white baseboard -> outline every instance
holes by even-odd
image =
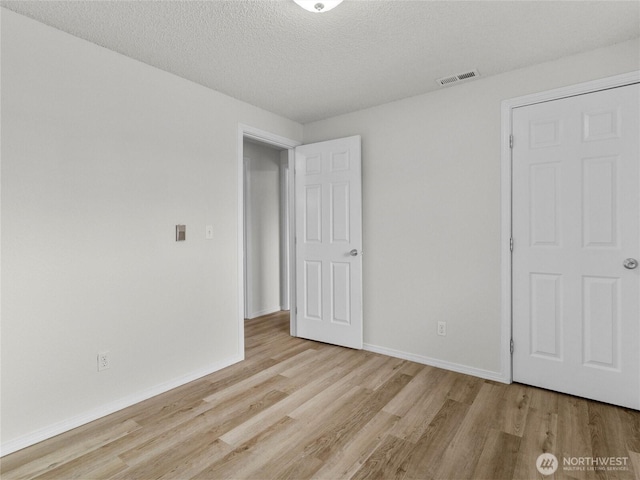
[[[246,318],[251,319],[256,318],[262,316],[271,314],[276,313],[281,311],[281,307],[280,306],[276,306],[274,307],[268,308],[258,311],[250,313],[248,317]]]
[[[168,391],[215,372],[243,360],[244,353],[224,360],[199,370],[118,400],[38,430],[4,443],[0,447],[0,457],[4,456],[83,425],[150,398]]]
[[[369,351],[422,364],[444,369],[485,379],[505,383],[511,383],[505,375],[500,372],[495,372],[437,359],[415,354],[408,353],[384,347],[368,344],[364,344],[363,349]]]

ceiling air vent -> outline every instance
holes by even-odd
[[[480,76],[479,72],[475,69],[470,71],[449,76],[438,79],[437,82],[440,86],[448,86],[466,80],[472,79]]]

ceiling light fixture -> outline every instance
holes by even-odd
[[[293,0],[296,4],[308,11],[316,13],[321,13],[326,12],[334,8],[340,4],[344,0]]]

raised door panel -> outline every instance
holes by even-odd
[[[330,158],[330,172],[334,173],[337,172],[348,172],[351,166],[350,161],[350,153],[348,149],[342,149],[331,153]]]
[[[351,265],[347,262],[331,262],[331,322],[349,325],[351,322],[351,301],[350,297],[351,283]]]
[[[530,197],[529,201],[530,209],[530,245],[535,246],[560,246],[560,201],[559,182],[560,164],[555,162],[550,164],[534,164],[530,166]]]
[[[550,119],[537,119],[529,122],[529,148],[532,149],[552,147],[561,145],[561,141],[562,123],[560,118],[552,118]]]
[[[330,185],[330,209],[331,217],[330,221],[331,231],[331,243],[339,243],[348,244],[350,241],[350,186],[348,182],[337,182]]]
[[[620,122],[621,110],[619,107],[610,109],[601,109],[583,112],[583,140],[587,142],[607,140],[616,138],[620,138]]]
[[[322,196],[322,189],[321,185],[306,185],[305,190],[303,210],[304,210],[304,243],[320,243],[322,240],[322,217],[323,213]]]
[[[584,276],[583,281],[583,330],[584,334],[583,351],[583,359],[586,366],[619,370],[620,358],[620,331],[619,306],[620,302],[619,279],[615,278],[595,277]]]
[[[530,275],[530,311],[529,320],[531,330],[530,334],[531,342],[530,350],[532,355],[561,360],[562,356],[562,276],[555,274],[543,274],[535,273]]]
[[[304,310],[304,314],[306,318],[321,321],[323,314],[322,310],[323,300],[323,285],[322,262],[318,261],[304,261],[304,290],[303,294]]]
[[[618,247],[618,216],[617,164],[618,160],[617,156],[587,158],[582,160],[583,196],[582,208],[583,212],[583,241],[584,247]]]

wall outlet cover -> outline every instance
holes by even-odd
[[[97,361],[98,371],[101,371],[109,368],[110,366],[110,356],[108,351],[104,352],[98,353],[97,357]]]

